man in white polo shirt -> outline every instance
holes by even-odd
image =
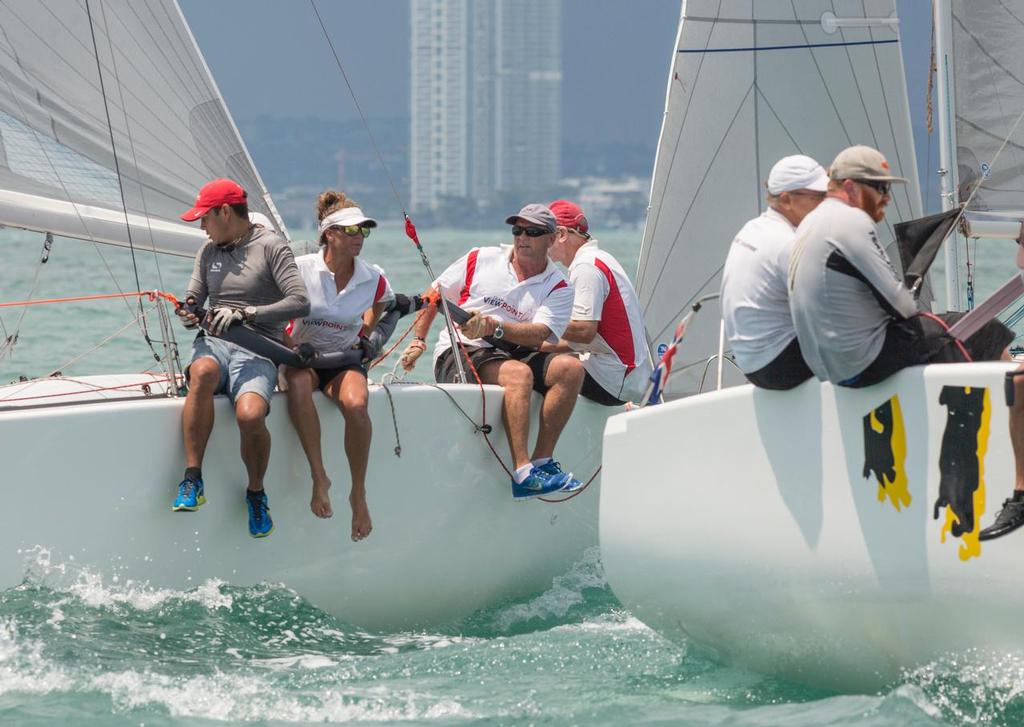
[[[586,373],[580,395],[602,405],[615,406],[641,398],[652,370],[646,339],[643,317],[635,290],[623,268],[611,254],[599,248],[599,243],[589,234],[589,223],[581,208],[568,200],[556,200],[549,205],[558,223],[555,241],[550,253],[553,260],[567,266],[574,293],[572,317],[558,344],[544,343],[542,351],[554,353],[579,353]]]
[[[574,294],[565,277],[547,257],[556,234],[556,220],[550,209],[540,204],[529,204],[505,220],[512,228],[514,245],[474,248],[444,271],[426,293],[438,293],[474,314],[458,328],[459,345],[469,357],[461,356],[466,372],[474,369],[482,382],[504,387],[503,416],[514,468],[512,484],[513,496],[518,499],[578,488],[581,484],[552,460],[555,444],[574,407],[585,374],[580,360],[569,356],[537,356],[537,351],[544,341],[557,342],[569,323]],[[455,356],[447,330],[443,328],[434,351],[435,380],[444,383],[455,382]],[[415,338],[401,357],[406,370],[411,370],[425,347],[424,341],[437,310],[434,306],[424,309],[415,326]],[[529,417],[531,389],[543,395],[538,434],[532,457],[528,456]]]
[[[812,377],[812,373],[803,358],[790,312],[788,287],[789,261],[797,227],[804,218],[824,200],[828,184],[827,172],[813,159],[802,154],[784,157],[772,167],[766,182],[767,209],[759,216],[747,222],[733,240],[723,270],[721,293],[721,305],[725,331],[737,364],[751,382],[759,387],[778,390],[790,389]]]

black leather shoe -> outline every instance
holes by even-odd
[[[992,525],[980,531],[979,540],[983,541],[995,539],[1010,533],[1024,525],[1024,501],[1015,501],[1011,499],[1007,499]]]

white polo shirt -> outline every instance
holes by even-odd
[[[342,291],[337,291],[334,273],[326,266],[322,251],[298,257],[296,263],[310,299],[310,311],[307,316],[293,321],[291,335],[296,343],[311,343],[318,351],[329,352],[346,350],[357,343],[359,330],[363,324],[362,315],[378,302],[389,302],[395,298],[381,267],[367,264],[356,258],[353,276]]]
[[[721,306],[725,332],[738,366],[745,373],[753,373],[770,363],[797,337],[790,309],[788,285],[790,258],[797,229],[780,213],[769,207],[764,213],[746,223],[739,231],[731,244],[723,270],[721,292]]]
[[[642,396],[652,369],[649,357],[642,311],[634,288],[625,271],[613,256],[599,249],[598,241],[592,240],[578,249],[569,267],[569,277],[575,292],[571,319],[578,321],[598,321],[597,334],[590,344],[567,342],[573,350],[585,353],[581,359],[586,370],[595,381],[610,394],[621,400],[632,400]]]
[[[548,341],[557,343],[568,324],[573,306],[573,291],[563,273],[549,260],[541,273],[520,281],[511,263],[512,245],[474,248],[446,269],[433,283],[434,289],[466,310],[478,310],[485,314],[511,323],[526,322],[546,325],[551,331]],[[447,330],[443,327],[433,353],[435,362],[451,345]],[[484,339],[469,339],[456,331],[464,345],[475,347],[491,347]]]

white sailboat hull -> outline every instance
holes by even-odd
[[[935,365],[907,370],[874,387],[853,391],[811,381],[791,392],[771,392],[744,386],[611,417],[606,428],[600,516],[601,553],[606,576],[617,597],[640,619],[671,639],[693,641],[729,661],[810,684],[845,690],[874,689],[897,678],[902,670],[969,649],[1023,650],[1024,579],[1020,562],[1021,534],[978,544],[978,523],[988,525],[1013,485],[1013,463],[1003,391],[1004,364]],[[897,398],[903,428],[885,422],[885,402]],[[973,509],[974,527],[957,537],[950,529],[952,508],[966,525]],[[932,518],[941,491],[954,502]],[[870,434],[866,435],[864,418],[877,409]],[[877,482],[874,470],[888,471],[884,485]],[[946,433],[949,407],[958,411]]]
[[[203,466],[208,503],[195,513],[171,513],[170,506],[183,465],[180,419],[183,400],[161,398],[0,411],[0,440],[6,500],[0,531],[0,588],[17,585],[38,558],[113,578],[178,589],[197,587],[210,578],[244,586],[260,582],[283,583],[321,608],[354,625],[370,629],[396,629],[450,622],[482,608],[543,589],[597,541],[596,523],[599,482],[567,503],[513,502],[507,478],[482,439],[441,390],[423,385],[390,386],[402,445],[401,457],[396,457],[391,411],[385,390],[371,386],[370,413],[375,429],[369,467],[368,500],[374,525],[372,536],[358,544],[350,541],[349,478],[343,447],[343,420],[335,407],[317,394],[327,468],[333,480],[334,519],[318,520],[309,511],[310,485],[307,463],[287,415],[284,394],[275,395],[268,425],[274,442],[266,482],[276,529],[269,538],[254,540],[248,534],[243,493],[246,481],[232,409],[224,397],[217,397],[215,426]],[[608,411],[581,399],[557,451],[581,477],[589,477],[599,465],[602,430]],[[495,427],[491,439],[505,459],[508,455],[500,419],[501,389],[487,386],[487,421]],[[446,386],[447,392],[478,421],[481,397],[476,386]]]

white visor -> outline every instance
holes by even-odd
[[[361,209],[357,207],[348,207],[334,212],[328,215],[321,220],[319,224],[319,234],[322,235],[328,228],[336,226],[341,227],[351,226],[355,225],[369,227],[376,227],[377,222],[371,218],[365,216]]]

